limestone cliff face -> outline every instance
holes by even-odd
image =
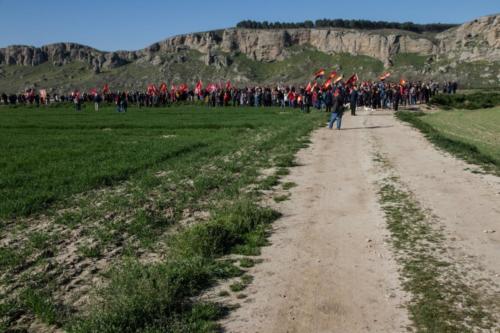
[[[377,58],[389,67],[392,57],[399,53],[416,53],[421,55],[441,57],[459,61],[500,61],[500,14],[481,18],[433,36],[422,35],[398,30],[370,31],[332,28],[328,29],[292,29],[274,30],[230,29],[176,36],[154,44],[144,49],[137,51],[102,52],[92,48],[72,43],[63,43],[47,45],[39,48],[27,46],[11,46],[0,50],[0,64],[34,66],[47,62],[57,65],[63,65],[75,59],[90,64],[97,72],[102,68],[112,68],[136,61],[150,61],[154,64],[161,63],[159,55],[166,53],[172,53],[187,49],[197,50],[205,55],[206,64],[225,64],[227,60],[217,58],[213,53],[219,50],[230,54],[242,53],[257,61],[268,62],[283,60],[288,54],[288,47],[307,45],[329,54],[340,53],[347,53],[355,55],[364,55]]]
[[[470,22],[464,24],[458,27],[446,31],[436,36],[439,48],[439,52],[462,61],[468,61],[485,60],[496,61],[500,60],[500,15],[482,17]]]
[[[282,60],[287,54],[286,47],[308,45],[326,53],[348,53],[358,55],[367,55],[378,59],[388,64],[392,56],[400,52],[407,53],[418,53],[428,55],[438,52],[438,46],[429,39],[405,32],[399,31],[370,32],[344,29],[297,29],[275,30],[227,29],[221,33],[211,32],[179,36],[158,43],[154,50],[168,52],[174,52],[180,47],[187,47],[205,53],[215,50],[220,50],[224,52],[240,52],[254,60],[268,62]]]
[[[87,63],[95,68],[106,67],[110,68],[119,66],[124,64],[129,60],[134,59],[128,53],[118,52],[105,53],[89,47],[73,43],[58,43],[43,46],[39,48],[28,46],[10,46],[6,48],[0,49],[0,64],[14,65],[33,66],[39,65],[46,62],[49,62],[55,65],[63,65],[75,60],[81,61]]]

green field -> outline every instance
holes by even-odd
[[[257,204],[269,189],[279,185],[279,179],[294,162],[294,153],[308,143],[307,136],[325,118],[319,113],[304,114],[297,110],[242,108],[209,109],[204,107],[186,107],[139,109],[132,108],[126,113],[116,113],[113,108],[104,108],[97,113],[88,107],[80,113],[64,107],[36,108],[0,108],[0,219],[1,223],[0,270],[0,330],[23,330],[34,321],[76,332],[176,332],[181,328],[199,332],[213,332],[216,328],[212,322],[225,311],[216,304],[197,301],[193,298],[218,279],[235,278],[244,274],[244,266],[238,267],[231,261],[221,260],[226,254],[255,255],[265,242],[268,226],[278,214]],[[92,274],[84,279],[91,286],[81,289],[68,287],[83,274]],[[97,288],[90,277],[106,283]],[[90,301],[82,303],[76,301],[89,294]],[[243,275],[240,284],[250,280]]]
[[[430,140],[438,146],[470,162],[480,164],[487,171],[500,174],[500,107],[477,110],[465,110],[443,111],[431,114],[422,115],[418,115],[407,113],[398,113],[399,118],[409,122],[421,130]]]

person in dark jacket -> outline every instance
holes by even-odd
[[[399,108],[399,105],[401,98],[400,88],[398,87],[397,86],[394,90],[393,97],[393,110],[397,112]]]
[[[305,91],[303,95],[304,97],[303,101],[304,105],[304,112],[309,113],[310,113],[311,99],[311,94],[309,92]]]
[[[326,108],[326,112],[331,112],[332,110],[333,101],[333,97],[332,90],[330,89],[328,89],[325,94],[325,98],[324,101]]]
[[[354,116],[356,115],[356,110],[358,99],[358,90],[356,86],[354,86],[351,91],[350,96],[350,105],[351,115]]]
[[[94,96],[94,107],[95,111],[99,111],[99,106],[102,101],[102,97],[100,96],[101,95],[96,93]]]
[[[332,129],[334,123],[337,122],[337,130],[340,130],[341,128],[342,119],[344,111],[344,101],[342,95],[338,89],[337,90],[334,95],[333,103],[333,107],[328,126],[329,129]]]

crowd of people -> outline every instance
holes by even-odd
[[[212,84],[203,89],[198,85],[195,89],[190,89],[185,86],[181,89],[173,89],[165,91],[154,90],[125,92],[95,91],[82,93],[75,91],[68,94],[40,94],[32,90],[17,94],[1,94],[1,103],[6,105],[27,104],[38,106],[51,103],[70,102],[75,104],[75,110],[81,110],[82,103],[93,103],[96,111],[101,103],[115,104],[119,112],[126,111],[129,104],[139,107],[165,106],[178,102],[202,103],[210,107],[239,106],[269,107],[274,106],[281,107],[298,108],[307,112],[312,108],[328,110],[332,107],[334,94],[340,94],[345,101],[353,102],[357,107],[364,106],[376,109],[383,109],[392,108],[396,110],[401,106],[428,103],[431,97],[440,92],[450,94],[456,93],[458,86],[457,82],[445,82],[441,84],[432,81],[428,82],[389,82],[385,81],[375,82],[358,82],[346,85],[343,81],[326,86],[317,84],[305,86],[288,86],[282,85],[270,87],[262,87],[258,86],[241,88],[225,84]]]
[[[242,106],[251,107],[275,107],[299,109],[307,113],[313,108],[331,113],[328,128],[332,129],[337,122],[337,129],[341,130],[342,118],[348,104],[352,116],[356,116],[357,107],[362,107],[374,109],[391,109],[398,111],[400,106],[410,106],[429,103],[431,97],[439,93],[455,94],[458,88],[457,82],[445,82],[441,85],[437,82],[407,82],[403,80],[396,83],[386,80],[390,73],[384,74],[379,81],[359,81],[357,75],[353,75],[349,80],[344,81],[340,79],[332,80],[337,76],[334,71],[324,83],[318,85],[317,76],[313,83],[300,87],[280,85],[272,87],[263,87],[257,86],[240,88],[232,85],[229,81],[225,84],[210,84],[204,89],[200,80],[192,90],[185,83],[178,87],[174,86],[169,90],[164,82],[159,89],[154,85],[149,85],[145,91],[122,92],[112,92],[106,84],[100,93],[96,89],[82,93],[75,91],[67,95],[49,95],[44,89],[38,93],[31,89],[22,94],[1,94],[1,102],[6,105],[25,104],[32,104],[38,107],[44,104],[64,102],[73,103],[76,111],[82,111],[82,103],[93,103],[95,111],[99,111],[101,103],[115,104],[117,112],[127,112],[129,103],[140,108],[147,107],[165,106],[180,102],[203,104],[209,107],[238,107]]]

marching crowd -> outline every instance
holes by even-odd
[[[211,85],[204,89],[173,89],[169,91],[158,91],[153,93],[149,91],[115,92],[110,91],[82,93],[76,91],[66,95],[52,94],[39,95],[32,90],[19,94],[1,94],[1,103],[6,105],[25,104],[39,105],[44,104],[66,102],[74,103],[77,111],[84,102],[93,102],[97,110],[100,102],[114,103],[119,111],[125,111],[128,105],[143,107],[163,106],[182,101],[203,103],[211,107],[236,106],[245,106],[268,107],[273,106],[297,108],[307,111],[312,107],[319,109],[329,109],[333,104],[333,96],[340,93],[345,101],[351,101],[357,106],[366,106],[375,109],[383,109],[392,108],[397,110],[400,105],[412,105],[428,103],[431,97],[439,92],[451,94],[456,93],[458,86],[456,82],[445,82],[441,84],[432,81],[428,82],[404,82],[394,83],[381,81],[379,82],[365,82],[347,85],[342,82],[326,86],[316,84],[305,87],[285,86],[263,87],[258,86],[240,88],[229,85]]]
[[[441,85],[436,82],[407,82],[402,80],[398,83],[386,81],[391,73],[384,74],[379,81],[371,81],[359,82],[357,75],[353,75],[350,79],[344,82],[340,79],[332,80],[337,76],[334,71],[323,84],[318,84],[317,80],[304,87],[286,86],[263,87],[259,86],[240,88],[231,85],[229,81],[225,84],[210,84],[204,89],[200,80],[193,89],[189,89],[187,85],[183,84],[178,87],[173,86],[170,91],[164,82],[159,89],[154,85],[149,85],[146,91],[120,92],[112,92],[106,84],[101,93],[94,89],[87,93],[82,93],[75,91],[68,95],[61,95],[55,94],[51,96],[43,89],[38,93],[31,89],[22,94],[1,94],[1,102],[6,105],[25,104],[32,104],[38,107],[42,104],[65,102],[73,103],[76,111],[81,111],[82,104],[86,102],[94,103],[94,110],[98,112],[101,102],[115,103],[117,112],[126,112],[129,104],[134,105],[140,108],[145,107],[165,106],[180,102],[204,104],[210,107],[244,106],[251,107],[276,107],[298,109],[308,113],[313,108],[330,112],[330,118],[328,126],[331,129],[336,121],[339,130],[347,103],[352,116],[355,116],[357,107],[366,107],[374,109],[391,109],[398,111],[400,106],[409,106],[429,103],[431,97],[439,93],[455,94],[458,87],[457,82],[445,82]],[[320,77],[325,73],[322,69]]]

